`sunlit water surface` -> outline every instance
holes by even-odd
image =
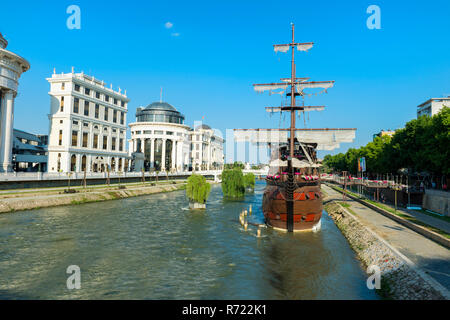
[[[206,211],[188,211],[185,191],[179,191],[113,201],[26,211],[0,215],[0,299],[292,299],[377,299],[376,293],[366,287],[366,274],[347,242],[328,215],[324,213],[320,233],[287,234],[264,228],[260,239],[256,237],[257,227],[250,225],[246,233],[238,222],[238,214],[243,208],[254,207],[250,221],[262,222],[261,202],[264,183],[258,181],[254,194],[247,195],[243,201],[223,201],[221,185],[213,185]],[[81,268],[81,290],[68,290],[66,268],[75,264]]]

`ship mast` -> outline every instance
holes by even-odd
[[[292,24],[292,40],[291,49],[292,53],[291,70],[291,115],[290,138],[290,158],[292,159],[294,156],[294,147],[295,127],[295,106],[296,102],[295,95],[295,76],[296,72],[295,67],[295,32],[295,27],[293,23]]]

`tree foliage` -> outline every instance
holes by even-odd
[[[224,165],[224,169],[233,169],[237,168],[240,169],[244,169],[245,167],[244,163],[240,162],[235,162],[232,164],[229,163]]]
[[[375,138],[373,142],[369,142],[366,146],[356,149],[351,148],[345,154],[341,153],[333,156],[329,155],[325,156],[323,162],[326,167],[338,171],[348,171],[354,174],[357,172],[357,159],[361,157],[365,157],[367,171],[371,173],[396,173],[399,169],[408,168],[416,172],[427,172],[435,174],[450,174],[450,108],[444,107],[440,112],[432,117],[424,116],[412,120],[406,123],[405,127],[396,131],[392,138],[387,136],[379,137]]]
[[[226,169],[222,171],[222,189],[224,196],[229,197],[236,198],[244,196],[245,192],[245,186],[244,177],[241,168],[235,168],[233,169]]]
[[[244,184],[245,188],[250,188],[254,189],[255,183],[255,178],[256,178],[254,174],[252,173],[248,173],[244,175]]]
[[[205,177],[197,174],[192,174],[187,180],[186,194],[190,201],[205,204],[211,189],[211,185],[206,181]]]

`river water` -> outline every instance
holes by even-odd
[[[256,227],[251,225],[246,233],[238,222],[238,213],[252,204],[254,214],[249,218],[255,222],[262,222],[261,201],[265,183],[257,182],[254,194],[247,195],[244,201],[223,201],[220,185],[214,185],[205,212],[188,210],[184,190],[120,200],[26,211],[0,215],[0,299],[377,299],[377,294],[367,288],[365,271],[346,241],[329,216],[324,212],[321,232],[315,233],[285,234],[263,227],[261,239],[256,237]],[[78,265],[81,271],[81,289],[68,290],[66,285],[67,277],[66,268],[71,265]]]

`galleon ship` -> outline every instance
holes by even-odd
[[[320,164],[317,157],[317,150],[332,150],[339,147],[342,142],[352,142],[355,137],[356,128],[344,128],[340,129],[324,128],[319,129],[311,128],[296,129],[296,116],[303,117],[306,126],[305,112],[324,110],[325,106],[306,106],[303,100],[307,97],[325,92],[334,85],[334,81],[310,81],[307,77],[296,78],[295,51],[307,51],[313,47],[314,42],[296,43],[294,39],[295,29],[292,23],[292,43],[274,45],[274,52],[286,52],[291,51],[291,78],[283,78],[276,83],[253,84],[255,91],[260,92],[268,91],[272,94],[279,94],[290,102],[278,107],[266,107],[266,111],[271,113],[278,112],[290,112],[290,127],[274,129],[234,129],[234,135],[235,141],[253,143],[258,145],[265,144],[270,148],[271,154],[269,174],[266,178],[266,186],[263,197],[262,208],[267,225],[279,230],[291,232],[310,230],[317,231],[321,229],[321,219],[323,207],[320,174]],[[303,103],[297,104],[297,98],[301,98]],[[317,91],[308,93],[309,89]]]

